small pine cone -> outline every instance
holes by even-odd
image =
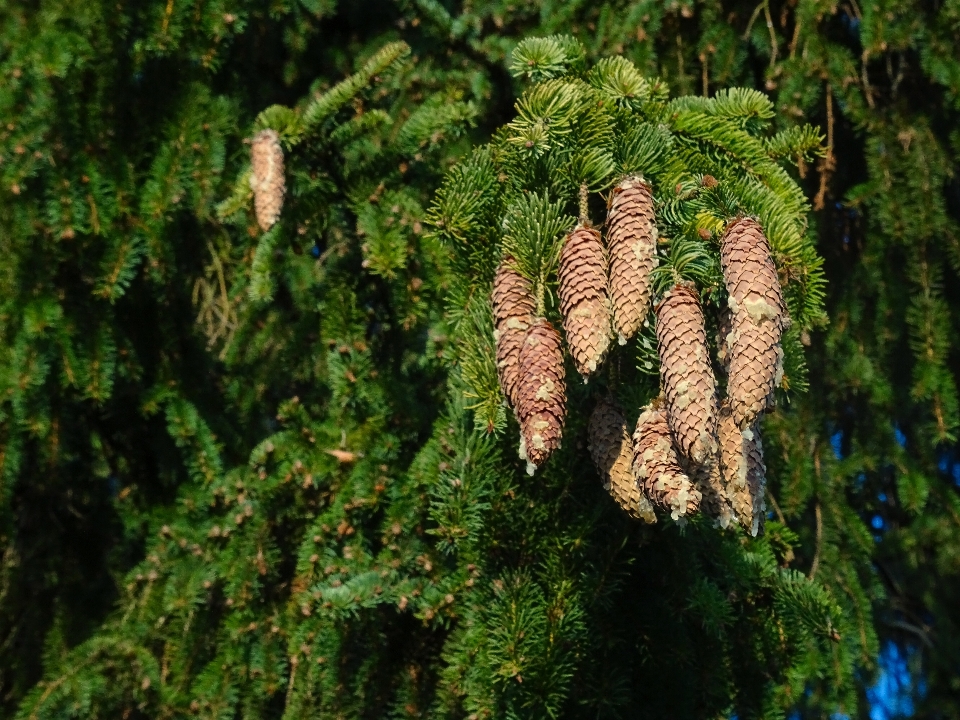
[[[721,242],[721,262],[732,313],[732,332],[730,336],[730,352],[728,393],[734,418],[741,429],[750,427],[761,412],[772,405],[775,387],[781,383],[783,354],[780,342],[786,318],[782,292],[768,242],[758,222],[751,218],[741,218],[728,227]]]
[[[590,453],[604,484],[604,488],[630,516],[651,523],[656,522],[653,506],[638,485],[632,471],[633,447],[624,417],[618,406],[611,399],[603,399],[598,403],[591,416],[588,429]]]
[[[510,405],[516,407],[519,382],[520,352],[532,320],[535,307],[531,283],[512,267],[512,258],[507,257],[499,267],[494,280],[492,300],[496,329],[495,333],[497,370],[501,386]]]
[[[703,315],[696,290],[687,285],[676,285],[665,296],[657,307],[657,334],[662,384],[664,389],[668,421],[675,441],[683,456],[686,466],[695,466],[708,474],[715,461],[717,449],[716,436],[717,409],[716,384],[710,360]]]
[[[506,256],[500,265],[495,275],[491,297],[493,307],[495,324],[499,326],[511,318],[530,318],[535,310],[535,299],[533,295],[532,283],[514,268],[514,262],[512,257]]]
[[[673,444],[665,413],[648,405],[640,415],[633,437],[633,472],[637,482],[654,506],[670,513],[674,520],[694,514],[698,511],[702,497],[701,493],[691,482],[680,466]]]
[[[719,419],[720,462],[726,493],[742,526],[755,537],[762,531],[766,513],[765,494],[765,470],[759,427],[755,426],[741,431],[737,425],[730,406],[726,401],[721,408]]]
[[[586,378],[600,365],[609,348],[610,342],[610,308],[607,293],[606,262],[605,253],[599,232],[591,228],[579,227],[567,237],[561,254],[558,271],[560,304],[567,340],[578,371]]]
[[[280,216],[285,194],[284,157],[277,132],[268,129],[262,131],[255,136],[251,145],[251,156],[252,172],[250,184],[253,191],[256,216],[262,230],[267,231],[274,225]]]
[[[649,186],[639,177],[631,176],[624,179],[614,189],[608,216],[608,227],[610,294],[612,302],[614,327],[619,337],[619,343],[623,344],[636,333],[650,309],[651,293],[651,272],[658,264],[656,249],[658,231],[655,222],[653,197]]]
[[[533,321],[520,353],[520,378],[517,393],[517,414],[522,429],[521,456],[528,460],[528,472],[541,465],[560,444],[566,411],[565,376],[561,338],[552,325],[543,317]]]

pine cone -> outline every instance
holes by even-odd
[[[650,273],[658,264],[656,249],[658,231],[655,222],[653,199],[650,188],[640,177],[630,176],[622,180],[614,190],[608,216],[608,227],[610,294],[612,302],[614,327],[618,334],[621,346],[635,334],[649,311],[651,298],[651,284]]]
[[[765,492],[765,468],[762,451],[762,445],[758,425],[741,431],[736,422],[729,404],[725,402],[720,410],[719,422],[720,462],[726,493],[741,524],[754,536],[761,532],[766,515]]]
[[[651,523],[656,522],[653,506],[641,490],[632,472],[633,446],[624,417],[618,406],[611,399],[603,399],[596,406],[591,416],[588,429],[590,453],[604,484],[604,488],[630,516]]]
[[[704,318],[696,291],[688,285],[676,285],[665,296],[657,307],[657,333],[661,372],[661,381],[665,392],[667,417],[674,439],[688,467],[695,466],[707,474],[715,462],[717,447],[716,438],[717,406],[715,378],[711,366],[704,325]]]
[[[610,342],[610,308],[607,294],[606,257],[599,232],[591,228],[579,227],[566,238],[559,262],[559,284],[560,308],[564,318],[564,327],[571,352],[579,373],[586,378],[600,365],[609,348]]]
[[[251,156],[252,172],[250,184],[253,191],[256,216],[262,230],[267,231],[275,224],[280,215],[285,193],[284,158],[278,135],[274,130],[267,129],[262,131],[255,136],[251,145]]]
[[[773,404],[773,392],[782,379],[783,352],[780,344],[786,318],[783,296],[768,242],[758,222],[750,217],[734,221],[727,229],[721,242],[721,262],[732,315],[728,393],[735,422],[742,429],[750,427],[762,411]]]
[[[497,270],[494,280],[493,289],[491,297],[493,306],[495,324],[499,326],[511,318],[530,318],[535,310],[535,300],[532,289],[532,283],[518,272],[514,266],[514,259],[508,255],[501,263]]]
[[[643,411],[638,421],[633,437],[634,447],[633,472],[637,482],[654,506],[670,513],[673,520],[697,513],[702,496],[681,469],[671,439],[671,435],[665,413],[648,405]]]
[[[506,257],[498,269],[494,281],[492,296],[493,309],[496,326],[495,332],[497,368],[501,386],[510,405],[515,408],[517,404],[517,390],[519,382],[519,361],[521,349],[531,323],[535,307],[531,283],[512,267],[512,258]]]
[[[565,376],[561,339],[554,327],[545,318],[538,318],[533,321],[522,347],[519,360],[520,377],[517,393],[517,413],[522,432],[521,456],[528,460],[528,472],[541,465],[560,444],[566,411]]]
[[[725,529],[731,525],[737,522],[737,515],[734,511],[727,487],[723,478],[719,462],[714,462],[707,471],[698,467],[695,472],[689,472],[696,486],[702,495],[701,510],[714,520],[716,524]]]

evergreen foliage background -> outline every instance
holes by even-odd
[[[778,717],[863,716],[882,643],[899,644],[926,688],[913,699],[920,717],[952,717],[960,713],[960,410],[956,389],[960,188],[954,171],[960,156],[960,5],[956,2],[478,2],[153,2],[13,2],[5,3],[0,34],[0,483],[0,715],[16,717]],[[513,103],[529,82],[510,75],[510,54],[523,37],[571,34],[584,46],[583,67],[620,55],[676,95],[711,95],[731,86],[757,87],[773,99],[776,131],[817,124],[825,138],[822,155],[791,170],[813,203],[809,221],[826,274],[826,322],[797,337],[806,348],[809,387],[764,420],[774,518],[757,541],[697,524],[648,528],[628,522],[601,489],[583,448],[585,410],[571,415],[564,452],[531,480],[525,476],[510,433],[490,434],[465,394],[471,334],[458,334],[454,301],[466,269],[429,212],[446,170],[514,117]],[[279,130],[287,152],[288,196],[281,222],[265,235],[255,225],[245,189],[246,139],[264,125]]]

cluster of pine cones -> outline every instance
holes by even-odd
[[[642,411],[631,439],[623,412],[609,397],[598,402],[589,423],[590,452],[609,492],[630,515],[654,523],[659,509],[679,521],[702,508],[723,527],[739,521],[755,536],[761,529],[765,514],[765,472],[759,428],[759,414],[772,405],[774,391],[782,378],[781,336],[788,320],[778,277],[768,242],[757,220],[745,216],[728,224],[721,240],[721,261],[730,312],[720,319],[719,360],[727,374],[726,399],[719,400],[699,295],[693,283],[679,283],[666,292],[655,308],[662,394]],[[575,365],[585,380],[603,363],[615,334],[622,345],[637,332],[649,312],[652,299],[652,271],[657,265],[657,232],[651,188],[639,177],[627,177],[614,189],[608,213],[606,247],[598,230],[580,225],[566,237],[559,264],[559,299],[566,339]],[[536,316],[532,283],[517,271],[512,257],[505,257],[496,275],[492,295],[499,380],[521,427],[520,453],[531,473],[560,445],[566,411],[563,345],[559,333],[546,318]]]

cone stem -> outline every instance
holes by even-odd
[[[545,296],[546,278],[541,275],[535,285],[536,315],[538,317],[544,317],[546,313],[545,304]]]
[[[590,223],[588,213],[588,189],[586,183],[581,183],[579,190],[579,223],[587,227]]]

